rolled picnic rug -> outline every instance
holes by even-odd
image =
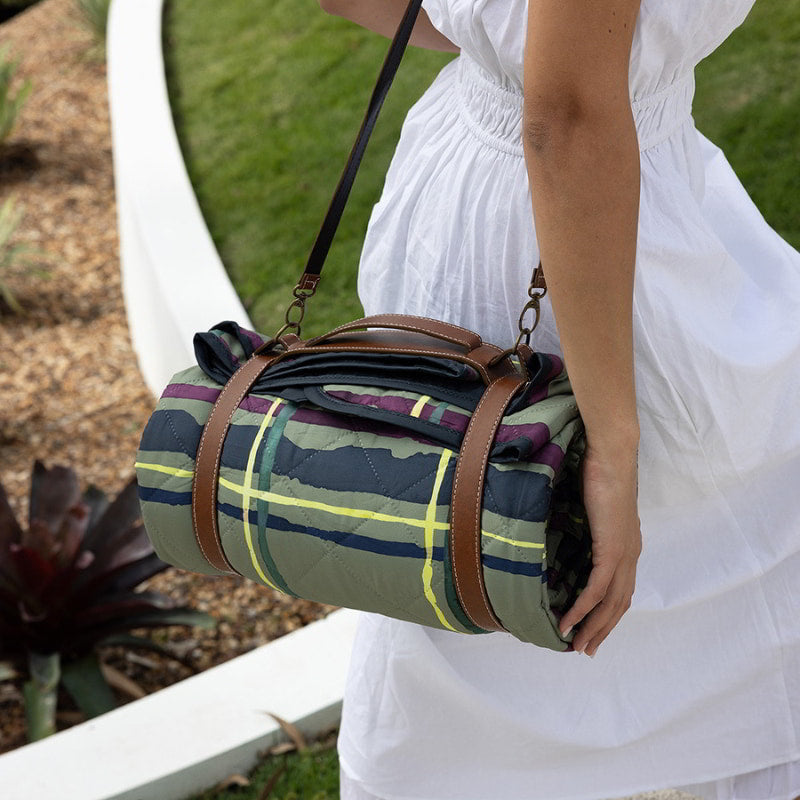
[[[228,561],[239,574],[283,593],[338,606],[365,610],[460,633],[485,633],[467,618],[454,589],[448,537],[453,475],[465,429],[485,387],[471,366],[435,357],[334,353],[296,356],[277,363],[262,374],[234,413],[221,455],[217,508],[221,545]],[[591,565],[591,539],[578,487],[578,469],[584,446],[583,426],[560,358],[536,353],[528,366],[533,380],[509,405],[490,451],[481,512],[481,564],[489,603],[506,630],[518,639],[557,650],[569,650],[572,636],[561,637],[557,623],[586,583]],[[229,320],[194,338],[197,364],[172,376],[142,434],[136,462],[142,518],[156,552],[166,562],[196,573],[224,575],[206,560],[195,539],[191,508],[195,459],[203,427],[226,381],[265,339]]]

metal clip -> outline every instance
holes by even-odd
[[[321,276],[304,274],[292,292],[294,299],[286,309],[284,317],[285,323],[272,338],[271,342],[277,342],[284,333],[291,330],[295,331],[298,337],[301,331],[301,324],[304,318],[306,301],[314,295]],[[299,310],[292,319],[294,308]]]
[[[536,328],[540,320],[540,302],[547,292],[543,269],[540,261],[539,264],[534,271],[527,291],[529,298],[528,302],[524,305],[519,318],[518,324],[519,334],[514,349],[516,350],[524,338],[525,344],[529,344],[531,335]],[[525,326],[525,316],[530,311],[534,311],[533,323],[529,326]]]

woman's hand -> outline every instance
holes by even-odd
[[[637,562],[641,551],[641,534],[637,508],[637,445],[593,445],[591,437],[587,435],[587,446],[581,468],[582,492],[592,534],[593,567],[586,586],[560,623],[561,633],[581,622],[573,641],[574,649],[592,656],[630,606],[635,584]]]

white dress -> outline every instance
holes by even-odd
[[[636,377],[641,432],[639,509],[644,543],[632,606],[592,659],[577,653],[559,653],[521,643],[508,634],[463,635],[363,613],[352,656],[338,746],[343,774],[342,800],[595,800],[678,786],[701,797],[788,800],[800,794],[800,256],[764,221],[719,149],[696,130],[691,114],[695,67],[743,21],[755,0],[643,0],[631,55],[630,91],[641,151],[641,194],[634,305]],[[520,134],[526,0],[427,0],[423,4],[435,26],[461,47],[461,55],[447,66],[409,114],[380,199],[373,212],[361,260],[359,291],[366,313],[399,312],[438,317],[477,330],[487,341],[511,345],[531,271],[539,258]],[[540,350],[561,352],[549,306],[532,343]]]

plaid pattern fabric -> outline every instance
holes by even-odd
[[[278,591],[334,605],[361,609],[461,633],[484,633],[467,619],[457,599],[451,575],[448,536],[449,505],[459,446],[480,388],[468,367],[453,366],[469,386],[459,395],[453,386],[433,387],[384,364],[385,376],[366,376],[376,364],[363,365],[354,354],[327,371],[316,358],[308,370],[287,364],[281,388],[263,389],[258,382],[234,414],[222,454],[217,506],[221,543],[229,561],[240,574]],[[561,651],[570,647],[557,631],[557,621],[585,584],[591,562],[589,531],[577,491],[577,470],[583,445],[582,425],[562,363],[556,357],[537,355],[539,379],[503,419],[491,452],[483,501],[481,545],[484,578],[491,605],[506,629],[519,639]],[[261,341],[261,336],[223,322],[196,341],[199,365],[177,373],[164,391],[142,435],[136,463],[143,520],[158,555],[167,562],[194,572],[215,574],[196,544],[191,517],[191,493],[196,453],[202,430],[224,381]],[[349,382],[361,369],[361,383]],[[385,388],[387,375],[396,386]]]

